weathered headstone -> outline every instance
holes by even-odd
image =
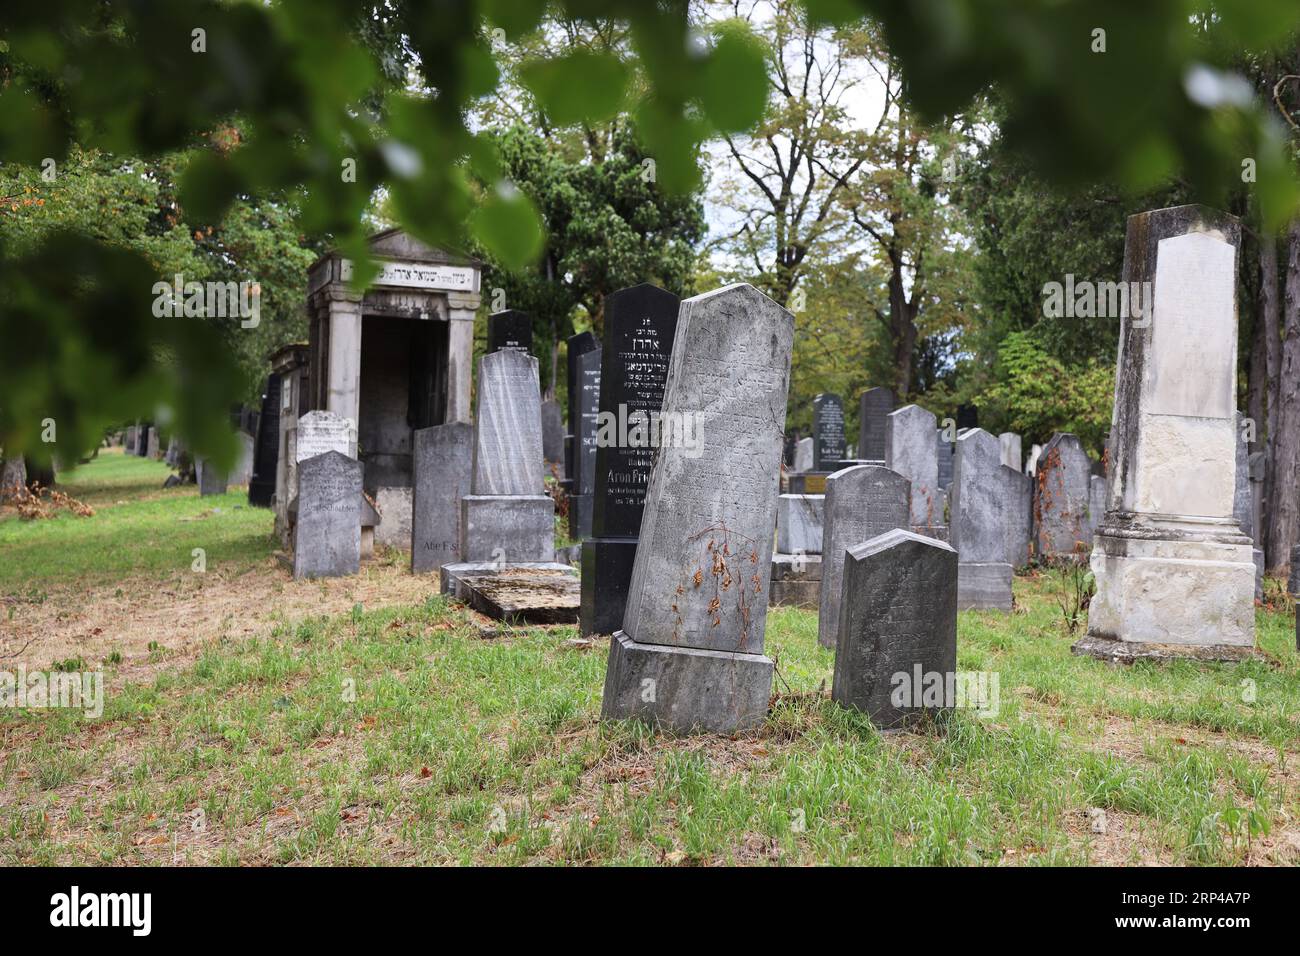
[[[1013,569],[1027,565],[1033,557],[1033,499],[1034,479],[1007,465],[1002,465],[998,472],[1005,511],[1003,528],[1006,545],[1006,561]]]
[[[792,314],[748,284],[737,284],[683,301],[665,391],[663,417],[673,421],[691,420],[700,444],[664,443],[653,463],[623,628],[612,640],[601,713],[607,718],[640,717],[677,731],[731,732],[756,726],[765,719],[773,666],[763,652],[781,448],[789,383],[794,321]]]
[[[157,428],[152,426],[148,429],[147,438],[146,457],[152,460],[156,460],[160,458],[160,440]]]
[[[1188,654],[1202,659],[1234,659],[1250,653],[1254,642],[1254,565],[1251,542],[1234,521],[1237,249],[1241,228],[1236,218],[1199,206],[1184,206],[1139,214],[1128,218],[1123,282],[1151,284],[1150,308],[1122,318],[1113,416],[1108,449],[1108,508],[1091,556],[1096,589],[1089,611],[1089,634],[1073,650],[1115,660]]]
[[[605,338],[600,354],[599,405],[601,425],[596,429],[594,506],[591,536],[582,545],[582,594],[580,634],[612,634],[622,626],[637,548],[647,488],[655,452],[653,431],[642,441],[644,433],[634,428],[632,422],[657,421],[662,409],[666,382],[677,327],[680,299],[671,293],[647,283],[614,292],[605,301]],[[619,435],[619,420],[630,423],[625,435]]]
[[[362,502],[362,466],[359,462],[335,450],[298,462],[299,487],[294,545],[294,578],[334,577],[354,574],[359,571],[361,552],[360,510]]]
[[[897,528],[849,549],[845,558],[843,603],[837,623],[832,697],[837,703],[864,712],[881,730],[902,727],[928,716],[934,717],[954,705],[946,690],[956,679],[957,553],[947,544]]]
[[[958,438],[950,500],[951,521],[950,542],[959,555],[958,584],[958,607],[963,608],[1010,610],[1012,603],[1011,589],[1013,566],[1008,559],[1008,521],[1020,503],[1018,496],[1008,496],[1002,475],[1001,450],[997,439],[981,429],[973,428],[962,433]]]
[[[1039,459],[1035,479],[1036,554],[1046,559],[1078,558],[1091,547],[1092,535],[1089,512],[1091,502],[1090,459],[1076,435],[1058,432],[1046,445]]]
[[[252,435],[241,430],[236,432],[236,438],[238,449],[234,470],[229,474],[229,484],[243,486],[249,485],[251,479],[255,452],[255,441]]]
[[[800,439],[796,444],[793,470],[796,474],[812,471],[814,462],[814,440],[810,437]]]
[[[859,399],[859,439],[857,447],[859,457],[871,460],[885,460],[885,440],[886,418],[895,408],[895,396],[890,389],[882,387],[874,387],[862,393]]]
[[[1018,471],[1022,470],[1022,442],[1020,434],[1005,432],[998,435],[1003,464]]]
[[[533,338],[532,331],[532,318],[530,313],[524,311],[511,309],[493,313],[488,318],[488,331],[487,354],[505,349],[513,349],[527,353],[531,351]]]
[[[460,559],[459,524],[461,498],[470,493],[473,440],[473,427],[467,423],[455,422],[414,431],[413,455],[413,509],[411,559],[412,572],[419,573],[439,570],[443,564],[457,563]]]
[[[911,488],[911,528],[921,534],[933,535],[933,529],[944,525],[943,500],[939,480],[938,448],[946,451],[946,444],[937,445],[934,440],[936,419],[934,415],[917,405],[909,404],[891,413],[886,419],[885,466],[908,480]]]
[[[333,450],[350,457],[355,457],[356,443],[356,427],[352,421],[336,413],[325,410],[313,410],[302,415],[297,419],[295,453],[295,461],[299,464],[309,459]]]
[[[196,481],[201,496],[221,495],[227,492],[228,485],[227,474],[215,466],[207,458],[197,457],[195,461]]]
[[[564,452],[564,442],[565,434],[562,411],[558,402],[551,400],[541,402],[541,412],[543,447],[543,455],[546,475],[563,479]]]
[[[910,523],[909,482],[905,477],[883,466],[859,466],[835,473],[827,479],[821,574],[821,590],[818,625],[818,641],[825,647],[835,647],[842,598],[845,554],[849,549],[894,529],[906,529]]]
[[[955,442],[950,440],[945,429],[939,428],[935,431],[937,471],[939,487],[946,492],[951,487],[953,471],[955,448]]]
[[[1106,504],[1106,480],[1103,476],[1091,475],[1089,481],[1089,523],[1091,532],[1095,535],[1096,530],[1101,524],[1104,517]]]
[[[813,436],[814,440],[813,467],[814,471],[832,471],[836,462],[844,458],[847,452],[845,434],[845,423],[842,400],[837,394],[823,393],[816,396],[813,403]]]
[[[537,360],[521,350],[506,348],[480,358],[471,476],[471,494],[461,497],[460,549],[462,562],[552,562],[554,555],[554,501],[543,492],[540,396]]]
[[[822,550],[825,495],[805,495],[783,494],[778,499],[777,534],[777,552],[785,554],[820,554]]]
[[[592,535],[597,447],[597,432],[603,356],[601,347],[580,354],[575,361],[577,392],[570,395],[570,411],[573,431],[571,449],[574,471],[568,493],[570,537],[581,542]]]

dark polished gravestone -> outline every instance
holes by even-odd
[[[473,440],[473,427],[464,421],[415,430],[414,434],[411,569],[413,573],[436,571],[446,564],[460,561],[459,522],[461,498],[470,493]]]
[[[595,449],[592,536],[583,542],[580,635],[612,634],[622,626],[648,484],[655,448],[621,443],[615,427],[613,436],[607,428]],[[599,409],[606,422],[614,424],[635,414],[655,417],[660,413],[678,319],[680,298],[648,283],[615,292],[606,299]]]
[[[879,466],[858,466],[833,474],[827,481],[821,576],[822,583],[818,627],[818,641],[825,647],[835,647],[841,597],[845,554],[850,548],[897,528],[908,528],[910,484],[907,478],[890,469]]]
[[[297,465],[299,486],[294,546],[294,578],[334,577],[355,574],[359,571],[361,551],[362,464],[335,450],[304,460]]]
[[[864,712],[878,728],[900,728],[950,708],[954,702],[945,690],[956,680],[957,646],[957,552],[944,542],[896,529],[851,548],[845,557],[843,596],[837,628],[832,697],[839,704]]]
[[[531,352],[533,338],[531,313],[513,309],[494,313],[488,316],[488,336],[486,353],[491,353],[505,349],[513,349],[527,353]]]
[[[569,513],[568,520],[570,538],[581,542],[592,535],[596,462],[597,427],[602,373],[602,349],[598,347],[580,353],[573,364],[576,391],[570,393],[570,410],[572,433],[566,441],[574,470],[568,492]]]
[[[250,506],[270,508],[275,492],[279,453],[280,421],[280,410],[282,391],[280,373],[271,373],[267,378],[262,401],[262,410],[258,422],[253,464],[253,473],[249,482],[248,499]]]
[[[580,386],[581,356],[591,351],[601,349],[601,343],[591,331],[585,331],[570,337],[567,341],[566,376],[569,416],[566,433],[564,437],[564,475],[561,481],[561,486],[568,493],[572,493],[575,473],[577,469],[574,457],[576,446],[575,428],[578,424],[578,418],[575,413]]]
[[[829,393],[820,393],[813,400],[813,470],[820,472],[834,472],[836,463],[845,458],[847,454],[843,405],[840,396]]]
[[[675,732],[734,732],[757,727],[766,717],[774,664],[763,654],[783,428],[785,422],[794,329],[794,315],[750,285],[741,283],[682,301],[661,412],[668,421],[691,419],[701,443],[662,442],[651,469],[623,628],[612,637],[602,704],[603,719],[638,718]]]
[[[859,440],[857,450],[857,457],[867,460],[885,460],[886,419],[895,409],[895,396],[889,388],[875,387],[863,392],[859,398]]]

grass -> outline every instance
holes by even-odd
[[[667,738],[637,723],[598,722],[606,644],[573,642],[574,628],[514,628],[485,640],[481,617],[437,598],[284,619],[251,636],[215,638],[194,655],[134,680],[106,665],[110,696],[98,722],[70,712],[0,710],[0,863],[20,863],[829,864],[1293,863],[1300,859],[1300,687],[1291,608],[1258,611],[1259,637],[1270,660],[1236,665],[1175,664],[1116,667],[1072,656],[1053,595],[1066,585],[1055,571],[1016,579],[1017,614],[963,612],[959,621],[959,667],[998,674],[1001,707],[991,720],[961,711],[940,731],[880,735],[866,720],[827,700],[833,655],[816,644],[816,614],[786,607],[769,612],[768,651],[777,659],[779,692],[763,730],[738,737]],[[138,529],[190,504],[181,498],[123,505],[120,529]],[[56,520],[87,535],[111,508],[90,520]],[[1091,832],[1089,810],[1105,810],[1106,834]],[[45,540],[42,547],[78,548],[72,537]],[[152,573],[140,555],[128,563],[138,576]],[[91,574],[113,570],[86,558]]]

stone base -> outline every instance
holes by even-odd
[[[569,537],[576,541],[584,541],[592,536],[592,520],[594,504],[594,495],[590,494],[575,495],[569,494],[568,499],[569,510],[568,517],[568,525]]]
[[[500,565],[492,563],[459,563],[443,565],[440,570],[440,591],[493,618],[516,624],[559,624],[576,622],[578,614],[578,581],[575,571],[567,565],[551,562]]]
[[[638,643],[621,631],[612,636],[602,707],[602,719],[638,719],[679,735],[700,732],[727,733],[755,729],[766,719],[774,664],[767,656]]]
[[[820,607],[822,555],[795,555],[778,553],[773,555],[769,593],[769,605],[786,605],[816,610]]]
[[[1089,608],[1089,637],[1153,645],[1235,646],[1254,647],[1254,600],[1256,570],[1250,540],[1232,525],[1220,528],[1214,522],[1185,520],[1112,527],[1109,521],[1097,532],[1091,563],[1097,589]]]
[[[604,634],[611,635],[622,628],[637,545],[636,538],[597,538],[584,541],[582,547],[582,565],[580,635]]]
[[[1072,654],[1091,656],[1108,662],[1130,664],[1139,660],[1160,660],[1183,659],[1212,662],[1238,662],[1262,656],[1252,647],[1245,647],[1240,645],[1210,644],[1197,645],[1138,642],[1097,637],[1090,634],[1076,642],[1071,648]]]
[[[504,495],[486,496],[468,495],[461,498],[461,561],[466,562],[551,562],[554,558],[554,501],[547,495],[514,496]]]
[[[1012,607],[1012,589],[1013,567],[1008,563],[959,563],[958,568],[958,611],[972,609],[1010,611]]]

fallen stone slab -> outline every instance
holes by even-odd
[[[480,563],[445,564],[440,570],[441,592],[449,595],[485,615],[514,624],[564,624],[578,622],[580,602],[580,583],[578,573],[570,566],[554,562],[508,564]]]
[[[1080,656],[1088,655],[1111,663],[1131,664],[1140,660],[1156,660],[1181,659],[1210,662],[1238,662],[1264,657],[1254,647],[1230,644],[1178,644],[1117,640],[1088,634],[1071,646],[1071,653]]]

